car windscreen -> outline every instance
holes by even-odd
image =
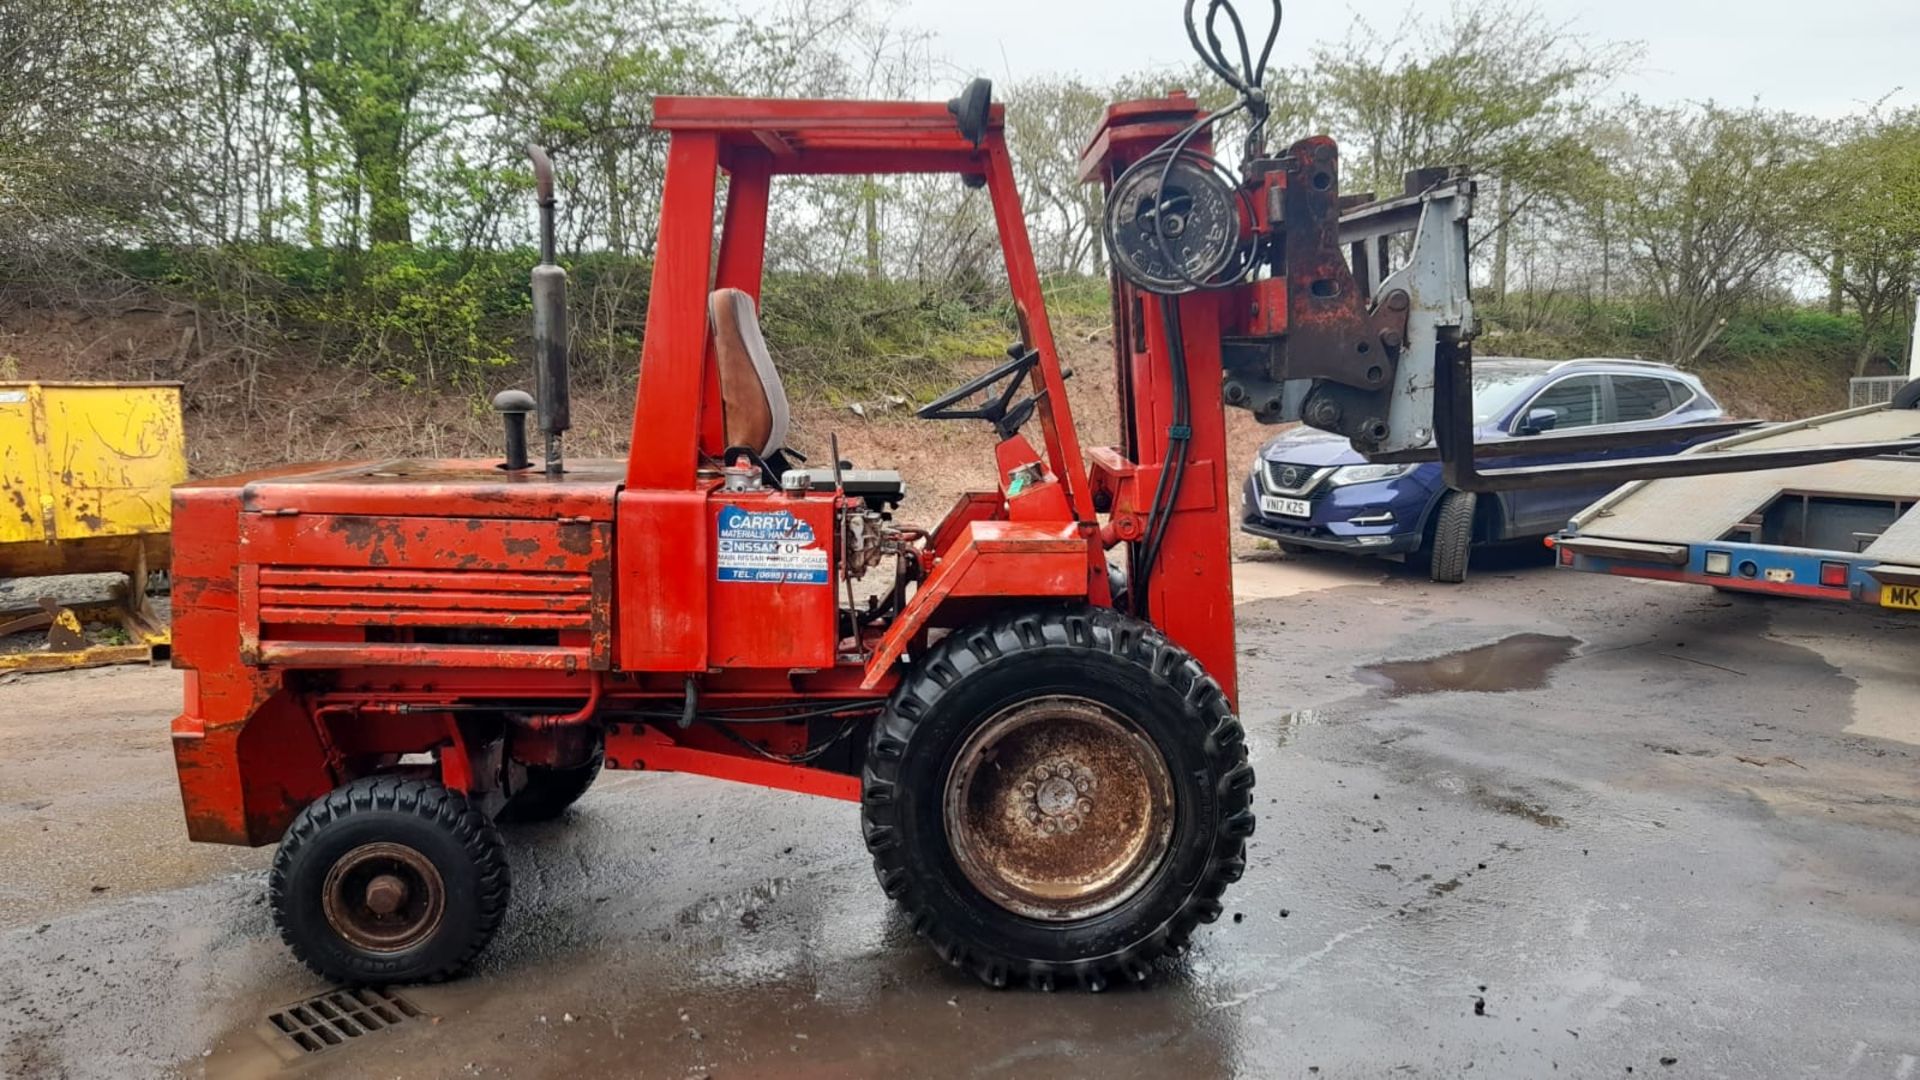
[[[1519,396],[1536,383],[1542,374],[1542,370],[1522,368],[1482,368],[1473,371],[1474,418],[1476,423],[1484,423],[1496,417],[1513,405]]]

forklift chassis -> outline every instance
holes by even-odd
[[[508,874],[494,822],[556,817],[603,768],[689,772],[858,802],[880,884],[945,958],[993,984],[1101,986],[1145,978],[1155,957],[1182,949],[1243,869],[1253,775],[1235,715],[1224,420],[1218,409],[1191,410],[1177,502],[1153,514],[1174,397],[1207,402],[1220,392],[1221,303],[1212,295],[1179,300],[1180,311],[1119,291],[1137,313],[1118,345],[1127,445],[1081,452],[1001,129],[981,84],[971,100],[947,104],[660,98],[654,123],[672,135],[631,449],[627,461],[558,460],[566,397],[543,369],[547,469],[525,460],[525,395],[504,395],[509,461],[394,461],[296,466],[187,484],[174,491],[175,664],[185,669],[185,705],[172,730],[189,832],[196,841],[281,845],[270,883],[275,916],[293,951],[328,978],[369,984],[434,979],[459,971],[488,941],[506,906]],[[988,190],[1024,339],[986,387],[965,387],[922,412],[995,424],[998,490],[969,493],[926,529],[892,521],[905,487],[887,471],[794,467],[783,441],[785,403],[754,324],[773,176],[877,172],[950,172]],[[1090,179],[1108,178],[1197,114],[1189,99],[1116,106],[1085,161]],[[1142,539],[1158,530],[1158,574],[1109,568],[1109,551]],[[564,307],[546,307],[535,271],[540,347],[564,338]],[[1164,355],[1170,318],[1183,326],[1184,385],[1170,386]],[[882,574],[872,601],[854,602],[854,580]],[[1020,427],[1037,417],[1038,446]]]

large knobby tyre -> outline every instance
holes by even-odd
[[[436,981],[463,970],[491,940],[509,904],[510,877],[500,835],[484,814],[463,796],[431,781],[375,776],[355,781],[310,804],[292,823],[276,855],[269,879],[269,898],[275,923],[295,956],[323,977],[362,986]]]
[[[497,820],[503,823],[527,823],[548,821],[559,817],[590,788],[602,770],[604,759],[604,742],[596,738],[589,760],[580,765],[560,768],[528,766],[522,786],[509,797],[498,813]]]
[[[1243,873],[1253,780],[1241,727],[1219,686],[1191,656],[1149,625],[1107,610],[1075,607],[1014,612],[948,635],[911,669],[873,730],[863,775],[863,827],[880,883],[943,958],[994,986],[1022,983],[1049,990],[1062,983],[1099,991],[1116,980],[1144,980],[1157,957],[1185,950],[1195,925],[1219,917],[1221,893]]]
[[[1428,568],[1432,580],[1441,583],[1457,584],[1466,581],[1473,542],[1477,498],[1476,493],[1450,490],[1443,495],[1435,514],[1435,521],[1427,553]]]

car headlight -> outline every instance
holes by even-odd
[[[1415,467],[1412,463],[1405,464],[1369,464],[1345,466],[1336,470],[1327,480],[1328,486],[1339,486],[1395,479],[1405,475]]]

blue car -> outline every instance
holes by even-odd
[[[1402,557],[1427,566],[1435,582],[1464,582],[1470,550],[1476,545],[1542,537],[1559,531],[1574,514],[1607,493],[1612,484],[1515,491],[1480,497],[1446,488],[1439,463],[1396,465],[1367,463],[1342,437],[1301,425],[1265,442],[1244,485],[1243,531],[1275,541],[1290,554],[1313,549]],[[1483,443],[1526,439],[1543,433],[1668,427],[1723,418],[1723,411],[1696,377],[1661,363],[1591,358],[1563,362],[1510,358],[1478,358],[1473,363],[1476,440]],[[1637,448],[1502,459],[1501,465],[1531,465],[1677,453],[1698,438],[1677,433],[1674,439]]]

